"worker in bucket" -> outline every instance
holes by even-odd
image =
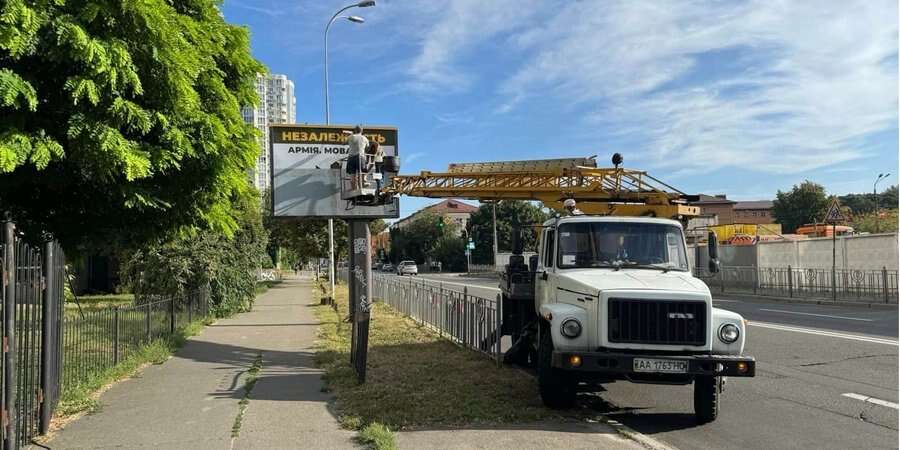
[[[565,200],[563,205],[566,210],[570,215],[574,216],[583,215],[584,213],[576,207],[576,201],[570,198]]]
[[[347,170],[348,175],[355,175],[352,182],[355,190],[359,185],[359,173],[367,169],[364,159],[366,150],[369,146],[369,141],[363,134],[363,129],[361,125],[357,125],[348,139],[349,151]]]

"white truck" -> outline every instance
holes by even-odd
[[[713,307],[710,291],[704,282],[692,275],[687,255],[683,227],[678,221],[656,218],[576,215],[550,219],[539,229],[539,252],[526,264],[522,256],[513,256],[501,277],[502,303],[502,333],[513,336],[513,345],[506,355],[507,361],[536,368],[541,398],[546,405],[556,408],[571,407],[579,390],[598,390],[596,386],[621,380],[639,383],[693,385],[695,414],[699,424],[716,420],[725,377],[751,377],[755,375],[755,359],[743,354],[746,332],[745,322],[739,314]],[[709,234],[710,272],[718,272],[717,247],[714,233]]]

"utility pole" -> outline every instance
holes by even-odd
[[[880,173],[875,181],[873,185],[873,190],[874,204],[875,208],[874,211],[875,231],[877,234],[880,230],[879,216],[878,214],[879,204],[877,190],[877,184],[882,180],[887,178],[891,173]]]

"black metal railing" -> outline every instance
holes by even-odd
[[[828,269],[814,268],[723,266],[718,274],[712,275],[695,267],[695,274],[706,282],[713,292],[732,292],[792,298],[812,298],[892,304],[898,304],[898,271],[885,268],[880,270]]]
[[[207,291],[203,289],[188,293],[182,296],[165,298],[131,305],[115,306],[86,311],[68,310],[63,322],[63,361],[62,386],[67,388],[78,384],[130,357],[143,346],[155,340],[172,336],[179,328],[190,324],[193,320],[209,316],[209,302]]]
[[[413,280],[413,277],[403,278],[390,277],[374,273],[372,278],[373,296],[385,302],[396,310],[438,333],[442,337],[450,340],[466,348],[480,352],[496,360],[500,365],[502,355],[499,336],[501,313],[499,299],[483,298],[469,294],[466,287],[462,292],[450,290],[422,281]]]
[[[152,340],[173,335],[179,327],[210,314],[208,289],[204,289],[177,297],[151,297],[133,305],[78,309],[67,307],[65,300],[65,255],[57,241],[46,242],[38,248],[27,243],[17,234],[13,222],[4,222],[2,226],[2,263],[0,273],[3,287],[0,314],[3,323],[0,368],[0,438],[4,449],[15,449],[32,441],[33,437],[48,432],[53,414],[64,391],[115,365]]]

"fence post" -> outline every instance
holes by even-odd
[[[145,304],[146,308],[145,320],[146,336],[147,342],[150,342],[152,334],[151,331],[151,303],[148,298],[148,302]]]
[[[754,278],[753,283],[753,291],[754,295],[757,294],[758,287],[759,283],[759,275],[758,271],[759,271],[758,267],[754,266],[753,269]]]
[[[53,313],[56,309],[54,305],[57,293],[56,275],[54,264],[54,241],[47,241],[44,248],[42,273],[44,281],[44,288],[42,294],[42,311],[41,315],[42,321],[41,346],[41,383],[40,390],[41,394],[40,417],[40,428],[42,435],[48,432],[52,414],[51,408],[52,401],[50,393],[52,392],[50,368],[55,351],[59,351],[58,347],[54,349],[52,335]]]
[[[721,292],[724,293],[725,291],[725,267],[721,267],[719,272],[720,278],[721,288]]]
[[[175,297],[170,297],[169,313],[170,315],[170,336],[175,334],[176,325],[175,302]]]
[[[188,324],[192,324],[193,320],[194,296],[196,293],[189,295],[188,316]]]
[[[5,294],[3,309],[3,334],[4,368],[3,374],[4,386],[2,411],[3,418],[6,422],[3,443],[4,450],[13,450],[17,448],[17,442],[16,423],[17,419],[16,402],[16,348],[15,331],[16,289],[15,238],[15,225],[8,220],[4,225],[4,257],[3,278]]]
[[[793,275],[792,268],[789,264],[788,269],[788,282],[789,298],[793,298]]]
[[[119,361],[120,351],[120,334],[119,307],[115,306],[113,311],[114,321],[114,365],[117,365]]]
[[[497,293],[495,306],[496,322],[496,329],[495,334],[496,338],[495,343],[495,349],[496,363],[497,367],[501,367],[502,362],[501,351],[502,329],[502,304],[501,295]]]
[[[886,304],[889,303],[889,295],[888,276],[886,266],[883,266],[882,273],[882,281],[883,285],[884,299]]]

